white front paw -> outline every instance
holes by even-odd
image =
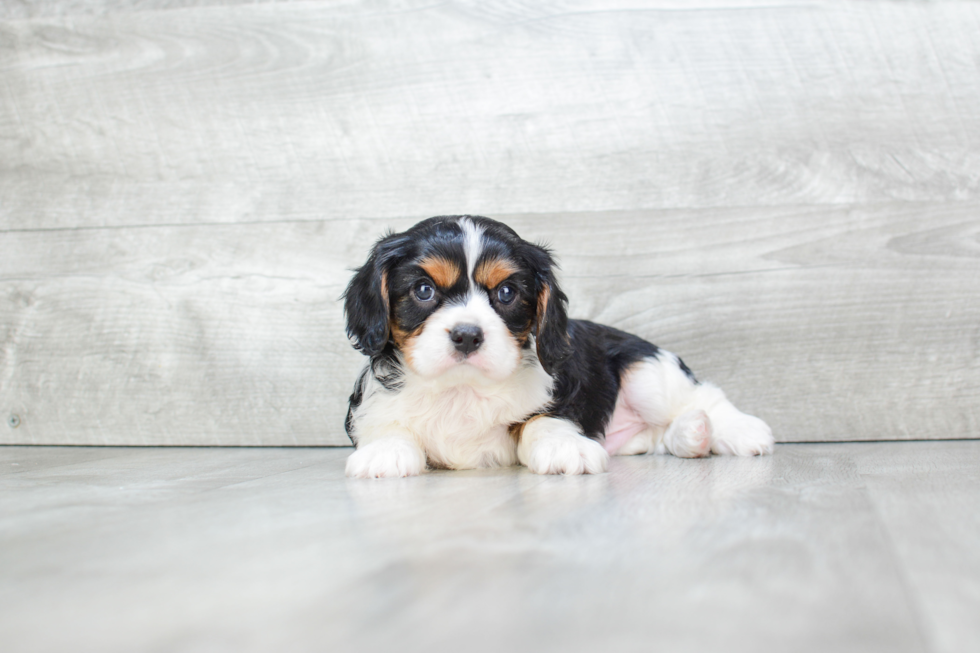
[[[545,417],[530,422],[524,430],[518,450],[520,460],[533,472],[539,474],[564,474],[571,475],[603,473],[607,470],[609,455],[599,443],[582,435],[576,427],[565,420]]]
[[[377,440],[357,449],[347,460],[345,472],[348,477],[363,478],[402,477],[418,475],[426,468],[425,452],[412,441],[398,437],[388,437]]]
[[[713,453],[740,456],[748,456],[772,454],[774,446],[774,439],[770,428],[762,419],[742,413],[734,416],[726,416],[726,419],[716,421],[712,449]]]

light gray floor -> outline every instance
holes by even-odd
[[[5,651],[165,651],[517,650],[976,651],[980,640],[980,441],[780,445],[773,457],[750,459],[714,458],[694,461],[656,456],[615,459],[608,474],[592,477],[538,477],[521,468],[488,471],[440,472],[408,480],[347,481],[341,471],[350,449],[210,449],[0,447],[0,629]]]

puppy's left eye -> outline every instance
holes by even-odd
[[[497,294],[497,298],[500,303],[506,305],[512,303],[517,296],[517,290],[510,284],[503,284],[498,289]]]
[[[425,302],[429,301],[434,297],[435,291],[431,284],[426,281],[420,281],[415,285],[414,290],[415,297],[420,301]]]

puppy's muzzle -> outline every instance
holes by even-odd
[[[451,330],[449,336],[454,345],[455,349],[465,357],[480,347],[484,340],[484,332],[480,326],[469,324],[458,325]]]

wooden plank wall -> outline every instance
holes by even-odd
[[[538,1],[428,3],[424,0],[245,3],[226,0],[45,0],[0,6],[0,417],[0,443],[288,445],[342,444],[346,397],[361,359],[345,342],[339,298],[349,273],[381,233],[439,213],[478,213],[506,220],[527,237],[551,242],[561,257],[573,314],[633,330],[682,356],[701,376],[721,384],[742,407],[769,420],[781,441],[980,437],[980,5],[960,2]]]

